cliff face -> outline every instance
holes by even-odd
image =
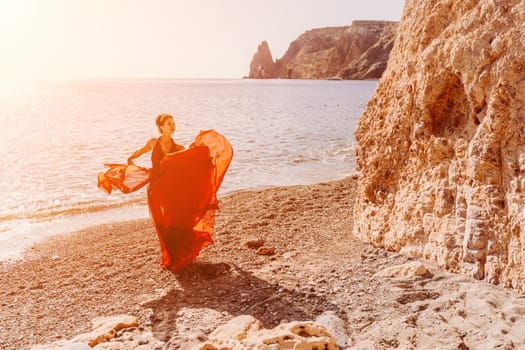
[[[342,68],[338,74],[345,79],[363,79],[380,78],[387,65],[390,53],[394,44],[398,23],[394,22],[355,21],[350,28],[347,29],[340,40],[338,47],[338,56],[345,59]]]
[[[351,26],[322,28],[309,30],[292,42],[284,56],[274,62],[269,62],[266,57],[271,56],[267,43],[263,42],[254,56],[250,65],[250,78],[285,78],[308,79],[324,79],[337,77],[344,79],[368,79],[379,78],[384,70],[396,35],[397,22],[373,21],[354,21]],[[268,74],[259,74],[262,66],[264,69]]]
[[[441,267],[506,286],[525,291],[525,144],[525,17],[525,1],[470,0],[466,1],[434,0],[407,0],[389,62],[376,91],[360,121],[355,134],[358,142],[357,161],[361,172],[355,216],[354,234],[376,246],[436,261]]]

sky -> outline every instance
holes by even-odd
[[[400,20],[405,0],[151,0],[0,0],[0,79],[87,79],[110,78],[239,78],[249,73],[249,64],[258,46],[263,40],[267,41],[274,59],[281,58],[292,41],[309,29],[325,27],[350,25],[353,20]]]

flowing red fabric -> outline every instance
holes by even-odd
[[[110,168],[105,172],[98,173],[98,187],[108,194],[110,194],[113,189],[117,189],[126,194],[133,192],[141,188],[149,182],[151,171],[151,169],[141,167],[132,165],[118,164],[104,164],[105,166]]]
[[[233,148],[226,138],[213,130],[201,131],[189,148],[178,152],[166,154],[160,162],[159,166],[152,170],[143,168],[114,164],[107,172],[99,174],[99,187],[109,193],[108,187],[118,189],[125,193],[140,188],[146,175],[149,177],[148,200],[150,215],[158,236],[162,253],[161,267],[176,271],[194,260],[203,248],[213,243],[212,237],[214,226],[214,211],[219,209],[216,193],[220,186],[233,156]],[[127,179],[128,174],[136,180],[131,182]],[[121,176],[109,176],[116,174]]]

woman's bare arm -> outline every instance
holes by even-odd
[[[156,140],[154,137],[147,142],[145,146],[135,151],[127,160],[128,165],[134,165],[133,159],[137,158],[139,157],[145,153],[149,152],[153,147],[155,144]]]

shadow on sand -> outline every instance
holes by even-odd
[[[173,273],[176,278],[177,285],[161,298],[149,302],[143,306],[153,309],[153,332],[167,335],[175,330],[179,311],[186,308],[199,309],[210,309],[220,312],[226,312],[232,316],[245,315],[251,315],[260,320],[266,328],[273,328],[283,321],[299,321],[312,320],[325,311],[334,311],[341,319],[346,320],[346,313],[337,306],[320,296],[310,289],[306,290],[300,289],[294,290],[288,289],[276,283],[270,283],[234,265],[232,266],[225,263],[213,263],[199,262],[192,264],[184,270]]]

